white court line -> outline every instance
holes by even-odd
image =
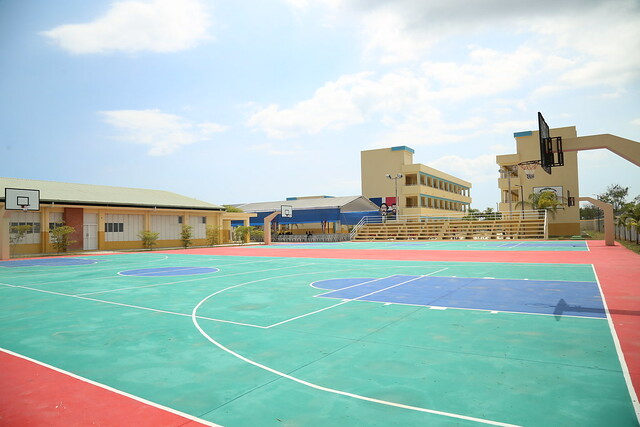
[[[388,276],[369,280],[352,285],[337,289],[333,290],[329,290],[324,288],[320,288],[313,285],[316,283],[325,280],[320,280],[312,282],[310,286],[316,289],[327,291],[321,294],[315,295],[315,297],[321,297],[327,294],[333,293],[334,292],[343,290],[379,281],[382,281],[399,275],[395,274]]]
[[[240,275],[252,274],[269,271],[273,271],[304,266],[314,265],[314,263],[304,263],[292,266],[282,267],[260,270],[251,271],[221,275],[202,277],[172,282],[128,287],[108,290],[76,294],[81,296],[86,295],[91,295],[114,292],[119,291],[133,289],[139,289],[151,287],[156,287],[196,281],[208,279],[216,279]],[[126,275],[121,277],[127,277]],[[274,278],[281,277],[278,276]]]
[[[160,313],[188,317],[192,316],[189,314],[176,312],[152,308],[129,304],[97,299],[76,295],[68,294],[23,286],[13,285],[4,283],[0,283],[0,286],[4,286],[12,288],[16,288],[39,292],[60,296],[74,298],[89,301],[119,306],[123,307],[132,308]],[[235,324],[235,325],[252,327],[262,329],[266,329],[266,327],[258,325],[213,318],[202,316],[201,320],[208,320],[223,323]]]
[[[64,275],[69,274],[69,271],[57,271],[53,272],[48,272],[40,274],[33,274],[29,275],[29,278],[34,277],[43,276],[60,275]],[[163,261],[168,259],[168,255],[162,255],[162,258],[143,261],[132,263],[132,267],[138,265],[143,265],[155,262]],[[105,268],[93,269],[90,272],[108,271],[118,267],[118,265],[111,267],[107,266],[105,262],[97,262],[93,264],[85,264],[85,266],[92,265],[105,265]],[[20,270],[22,271],[17,271],[17,273],[29,274],[29,271]],[[48,283],[56,283],[54,282],[45,282]],[[78,280],[76,279],[70,279],[73,280]],[[9,270],[14,268],[8,269]]]
[[[90,281],[104,279],[113,279],[118,277],[122,278],[133,277],[133,276],[112,275],[106,276],[87,278],[81,277],[73,279],[69,279],[52,281],[48,282],[30,283],[25,284],[22,286],[38,286],[59,283],[68,283],[76,281],[81,281],[85,282]],[[232,266],[250,263],[255,264],[253,263],[272,262],[276,260],[268,260],[266,261],[255,261],[239,263],[228,264],[220,267],[220,269],[224,268],[228,266]],[[154,260],[141,263],[132,264],[132,266],[139,265],[143,265],[152,262],[163,261],[169,258],[165,255],[162,260]],[[91,270],[91,272],[107,271],[111,270],[112,272],[114,268],[103,268],[101,269]],[[42,276],[40,275],[33,275],[28,277],[30,278],[36,276]],[[101,291],[104,292],[111,292],[114,290]],[[77,294],[82,295],[92,294],[91,292],[86,294]],[[221,275],[215,277],[227,277],[222,275]],[[143,287],[147,287],[150,285],[145,285]],[[67,273],[58,273],[61,274],[69,274]],[[128,287],[123,289],[129,289]]]
[[[192,320],[195,326],[202,335],[209,341],[220,349],[245,362],[284,378],[314,389],[334,394],[340,395],[374,403],[405,409],[438,415],[486,424],[505,427],[516,427],[515,425],[501,422],[472,417],[425,408],[407,405],[403,404],[369,397],[326,387],[303,380],[254,361],[239,354],[226,347],[212,338],[200,327],[196,313],[199,307],[211,297],[216,294],[212,294],[199,302],[194,308],[192,312]]]
[[[220,270],[219,268],[215,267],[191,266],[176,266],[172,267],[170,266],[168,267],[157,267],[167,269],[169,269],[164,271],[172,273],[176,272],[194,270],[192,269],[207,268],[213,269],[217,270],[206,273],[198,273],[181,275],[181,276],[196,275],[214,273]],[[121,274],[128,271],[145,270],[149,269],[128,269],[117,272],[117,275],[128,277],[171,277],[171,275],[158,275],[158,273],[162,273],[163,271],[150,271],[146,273],[136,274]]]
[[[409,280],[393,285],[383,289],[378,290],[354,299],[346,299],[341,302],[328,307],[305,314],[301,315],[270,325],[266,328],[271,328],[277,326],[305,317],[342,305],[350,302],[355,301],[392,288],[399,286],[442,271],[446,270],[448,268],[445,268],[426,275],[419,276]],[[373,280],[359,284],[339,289],[340,290],[351,288],[355,286],[359,286],[363,284],[370,283],[374,282],[378,280],[383,280],[394,276],[391,276],[380,279]]]
[[[36,364],[79,380],[117,394],[140,402],[145,404],[165,411],[202,424],[214,427],[223,427],[219,425],[165,406],[149,401],[145,399],[114,388],[109,386],[89,379],[70,372],[31,358],[0,347],[0,351]]]
[[[640,403],[632,382],[629,370],[625,360],[621,345],[607,304],[605,296],[603,291],[594,265],[592,264],[591,266],[596,279],[601,296],[603,305],[605,309],[606,315],[618,358],[620,363],[622,372],[631,398],[632,403],[638,423],[640,424]]]

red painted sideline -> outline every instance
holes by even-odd
[[[0,426],[44,426],[53,427],[86,426],[90,425],[118,427],[132,425],[144,427],[167,426],[179,426],[196,427],[205,425],[176,414],[117,393],[66,374],[0,350]]]
[[[603,291],[636,395],[640,395],[640,256],[618,244],[614,246],[606,246],[604,241],[588,241],[589,251],[487,251],[415,250],[311,249],[279,248],[275,245],[268,247],[244,246],[204,248],[176,251],[161,251],[165,253],[183,253],[209,255],[280,257],[396,260],[519,263],[539,263],[590,264],[594,267]]]

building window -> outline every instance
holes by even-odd
[[[31,228],[28,230],[26,234],[31,234],[40,233],[40,223],[38,222],[11,222],[9,227],[13,227],[29,225]]]
[[[183,216],[178,216],[178,224],[183,224]]]
[[[206,224],[207,223],[206,220],[207,219],[206,216],[203,216],[202,219],[202,224]]]
[[[105,223],[105,232],[124,232],[124,223]]]

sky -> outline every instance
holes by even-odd
[[[495,208],[499,200],[497,155],[515,153],[514,132],[537,130],[537,112],[541,111],[550,127],[576,126],[578,136],[609,133],[640,142],[640,0],[236,0],[232,1],[200,0],[0,0],[0,176],[43,180],[165,190],[217,204],[258,202],[313,195],[349,196],[360,194],[360,150],[407,145],[415,150],[414,160],[472,183],[473,209]],[[615,184],[629,188],[629,201],[640,193],[640,168],[603,149],[579,153],[580,195],[593,197]]]

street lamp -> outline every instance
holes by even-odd
[[[396,217],[399,216],[400,205],[398,197],[398,180],[404,177],[401,173],[397,173],[395,177],[390,174],[386,174],[386,177],[390,179],[394,180],[395,186],[396,207]]]
[[[524,188],[523,186],[518,184],[514,184],[515,187],[519,187],[520,202],[523,215],[524,218]]]

